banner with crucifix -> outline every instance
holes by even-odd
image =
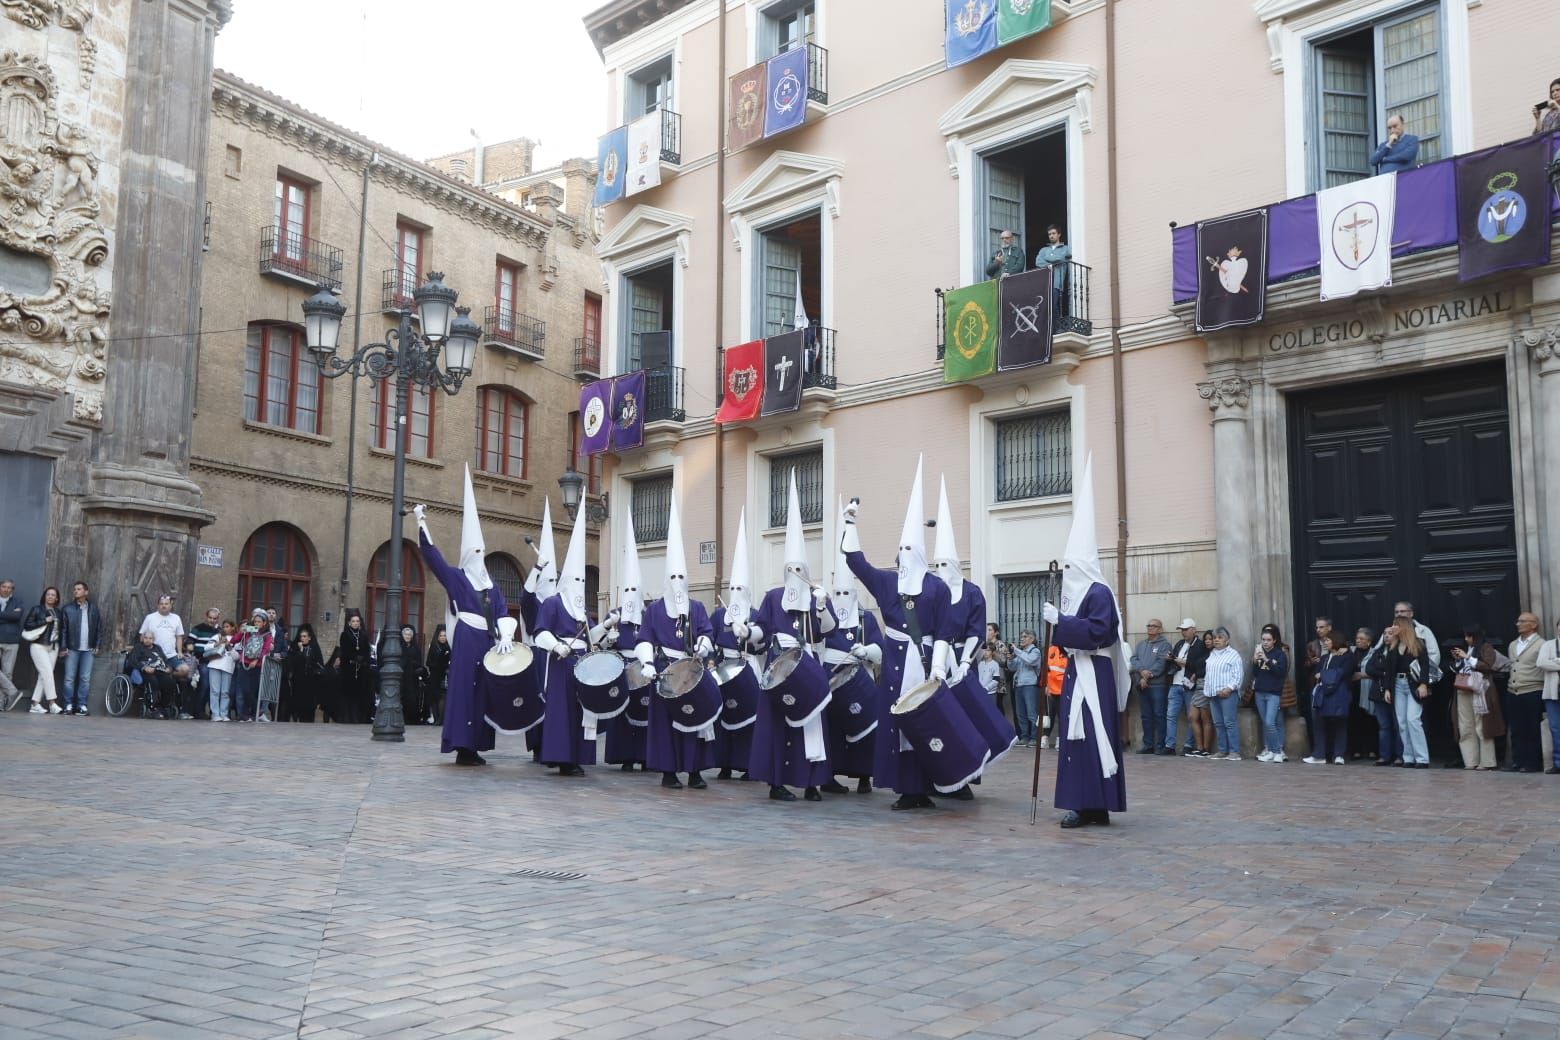
[[[1378,289],[1392,284],[1391,254],[1394,229],[1397,173],[1393,172],[1318,191],[1316,196],[1318,231],[1320,239],[1320,299],[1325,300],[1349,297],[1363,291]]]
[[[797,330],[764,340],[764,386],[760,414],[766,416],[798,410],[800,406],[804,358],[805,330]]]

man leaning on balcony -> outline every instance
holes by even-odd
[[[1014,231],[1004,229],[999,236],[1000,248],[986,266],[985,273],[988,278],[1020,273],[1025,270],[1025,258],[1023,250],[1016,246]]]
[[[1387,119],[1388,138],[1375,150],[1370,159],[1371,165],[1381,174],[1413,168],[1416,164],[1419,147],[1419,138],[1405,133],[1405,125],[1401,116],[1393,115]]]

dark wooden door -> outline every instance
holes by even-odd
[[[1327,614],[1350,632],[1363,625],[1377,632],[1390,620],[1394,601],[1407,598],[1415,605],[1416,619],[1430,626],[1441,645],[1459,639],[1464,625],[1477,624],[1501,641],[1511,638],[1518,609],[1517,564],[1512,487],[1512,450],[1504,369],[1497,363],[1335,387],[1290,397],[1292,520],[1297,623],[1306,634],[1315,615]]]

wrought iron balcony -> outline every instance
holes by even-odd
[[[337,290],[341,289],[344,264],[343,250],[275,226],[262,228],[259,252],[259,272],[312,288],[321,285]]]
[[[542,359],[545,355],[545,322],[517,312],[510,308],[491,306],[486,308],[484,324],[484,342],[490,345],[497,345],[536,359]]]
[[[403,310],[415,311],[414,291],[417,287],[417,279],[413,274],[399,267],[384,270],[382,282],[382,312],[390,314],[396,314]]]
[[[835,330],[813,325],[810,330],[813,334],[804,348],[803,389],[818,388],[837,389],[837,380],[835,368]]]
[[[587,381],[601,378],[601,345],[598,338],[581,337],[574,340],[573,360],[575,377]]]
[[[680,141],[680,115],[664,107],[660,110],[661,116],[661,160],[674,165],[681,164]]]
[[[650,423],[659,421],[684,422],[686,418],[684,395],[684,368],[666,365],[665,367],[645,370],[645,422]]]
[[[1092,335],[1092,320],[1090,314],[1090,267],[1070,261],[1053,266],[1052,327],[1053,335],[1075,334],[1087,337]],[[944,360],[946,337],[943,297],[946,290],[938,288],[935,292],[935,321],[936,337],[935,356],[938,361]],[[1061,267],[1063,280],[1060,285],[1055,284],[1054,278],[1057,267]]]
[[[808,100],[826,106],[829,100],[828,87],[828,50],[810,41],[807,45],[808,55]]]

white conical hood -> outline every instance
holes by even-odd
[[[960,569],[960,559],[956,545],[951,514],[946,489],[946,477],[940,477],[939,499],[934,536],[934,547],[932,559],[933,569],[949,588],[951,602],[957,603],[961,600],[963,589],[963,578]]]
[[[675,487],[670,504],[666,549],[664,589],[663,596],[667,612],[671,617],[688,616],[689,610],[688,575]]]
[[[831,586],[831,601],[838,624],[846,628],[854,628],[860,625],[860,614],[856,578],[849,568],[844,551],[837,551]],[[843,524],[844,504],[841,498],[838,505]]]
[[[810,609],[812,605],[812,596],[809,570],[807,564],[806,548],[794,468],[789,477],[787,524],[784,551],[784,565],[782,607],[788,611],[801,611]]]
[[[727,623],[748,622],[752,610],[751,583],[744,507],[739,514],[739,521],[727,589],[726,617]]]
[[[482,591],[493,588],[493,583],[485,564],[485,544],[481,528],[468,464],[464,472],[464,487],[463,516],[459,566],[475,590]]]
[[[538,553],[536,566],[538,571],[536,587],[532,590],[539,603],[549,598],[557,591],[558,581],[558,567],[553,528],[550,512],[550,498],[544,498],[544,509],[538,539]]]
[[[624,510],[625,530],[620,570],[618,608],[621,621],[636,625],[643,621],[644,599],[641,571],[631,510]]]
[[[587,530],[586,511],[582,504],[576,515],[569,545],[558,580],[558,593],[567,612],[575,621],[584,622],[587,617],[586,590],[586,534]]]
[[[1072,525],[1064,552],[1060,610],[1063,615],[1076,614],[1091,586],[1098,583],[1111,594],[1118,619],[1118,639],[1114,645],[1102,650],[1112,658],[1119,709],[1124,710],[1129,689],[1127,649],[1119,602],[1106,581],[1100,565],[1095,522],[1095,507],[1092,474],[1092,457],[1087,455],[1081,483],[1075,484]]]
[[[924,541],[924,530],[922,457],[918,455],[914,479],[907,507],[897,554],[898,588],[899,595],[917,595],[921,592],[923,579],[928,569]]]

